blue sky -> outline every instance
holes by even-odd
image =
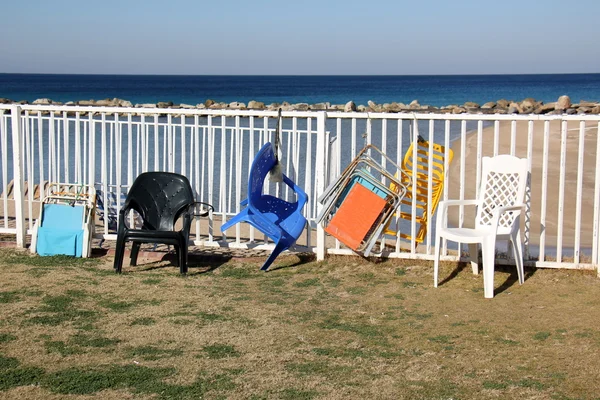
[[[274,1],[266,0],[209,0],[114,0],[92,1],[70,0],[3,1],[0,19],[0,73],[203,74],[398,74],[586,73],[600,71],[600,44],[598,40],[597,20],[600,10],[600,0],[579,0],[570,5],[564,1],[525,2],[451,1],[335,0]]]

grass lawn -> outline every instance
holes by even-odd
[[[525,285],[518,285],[514,269],[500,269],[495,276],[496,298],[484,300],[482,277],[472,275],[468,266],[443,263],[440,275],[444,283],[436,290],[432,285],[432,264],[391,260],[374,263],[355,257],[330,257],[324,262],[302,262],[295,255],[279,259],[270,273],[259,272],[263,259],[231,260],[223,263],[191,265],[189,276],[179,277],[178,268],[167,262],[151,262],[135,267],[124,266],[123,275],[113,274],[111,257],[83,260],[61,257],[36,257],[13,249],[0,251],[0,398],[101,399],[512,399],[600,399],[600,281],[594,272],[555,270],[528,270]]]

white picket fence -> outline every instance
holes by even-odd
[[[505,152],[529,159],[531,171],[530,191],[523,225],[526,264],[544,267],[596,269],[599,263],[600,181],[600,117],[595,115],[506,115],[490,114],[350,113],[325,111],[283,112],[282,141],[282,159],[285,173],[308,193],[310,201],[304,211],[309,223],[295,250],[315,252],[320,260],[327,254],[353,254],[350,250],[326,235],[316,222],[319,209],[318,196],[368,142],[374,144],[399,164],[410,143],[420,135],[431,142],[454,148],[457,153],[447,173],[444,198],[465,198],[480,179],[481,157]],[[34,189],[44,182],[70,182],[96,185],[104,205],[114,198],[115,209],[119,209],[128,189],[137,175],[144,171],[161,170],[181,173],[189,178],[200,200],[215,205],[214,215],[195,222],[194,245],[268,249],[273,246],[257,231],[239,225],[222,235],[219,228],[222,223],[237,213],[246,194],[248,170],[256,152],[264,142],[274,139],[278,114],[272,111],[156,109],[64,106],[0,105],[0,212],[0,233],[15,235],[18,246],[25,246],[39,207],[39,195]],[[381,256],[414,259],[433,259],[435,218],[431,218],[424,244],[417,245],[397,237],[387,237],[380,251]],[[466,246],[444,249],[445,259],[458,260],[465,256]],[[108,224],[101,224],[95,233],[98,238],[114,240],[116,236]],[[267,191],[286,197],[292,194],[269,183]],[[497,256],[497,263],[513,263],[503,250]],[[402,232],[415,233],[416,225],[399,225]],[[462,209],[456,219],[461,223],[469,213]],[[392,173],[396,167],[381,160]]]

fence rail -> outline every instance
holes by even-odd
[[[454,150],[454,160],[447,170],[443,198],[467,198],[475,195],[481,175],[481,160],[484,156],[505,153],[528,158],[531,176],[523,225],[526,264],[543,267],[595,269],[599,265],[600,227],[600,115],[545,115],[366,113],[316,112],[283,112],[282,154],[283,170],[309,194],[309,202],[304,211],[309,223],[298,244],[297,250],[316,252],[319,259],[328,254],[352,254],[350,250],[326,235],[316,222],[320,205],[316,200],[325,188],[366,144],[374,144],[399,164],[410,144],[420,136]],[[0,233],[15,235],[19,246],[24,246],[37,214],[44,182],[70,182],[96,185],[102,203],[119,209],[128,189],[137,175],[146,171],[163,170],[181,173],[189,178],[199,200],[214,203],[215,211],[211,218],[195,221],[194,243],[198,245],[245,248],[271,248],[272,244],[253,229],[239,225],[224,234],[220,233],[220,225],[240,210],[240,201],[245,197],[248,171],[255,153],[262,144],[274,138],[278,113],[271,111],[153,109],[67,106],[0,105]],[[424,242],[419,245],[401,238],[400,233],[415,235],[415,223],[400,222],[398,235],[383,239],[380,251],[383,256],[416,259],[433,259],[435,218],[431,218]],[[465,256],[466,246],[447,248],[444,242],[444,259],[457,260]],[[115,240],[114,228],[101,221],[95,237]],[[266,190],[286,198],[293,195],[287,190],[270,183]],[[499,249],[497,263],[512,263],[507,251]],[[468,220],[469,210],[461,210],[454,222],[459,225]],[[393,173],[395,167],[382,158],[382,164]],[[415,203],[407,210],[416,216]]]

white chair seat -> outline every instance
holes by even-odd
[[[478,229],[470,228],[447,228],[442,231],[444,232],[442,236],[448,240],[465,243],[481,243],[482,237],[491,235],[495,234],[491,228],[482,228]]]

